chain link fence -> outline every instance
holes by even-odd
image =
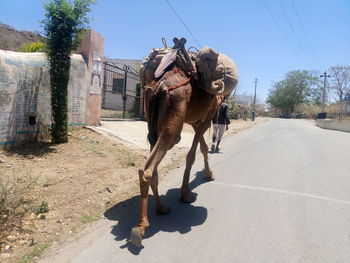
[[[143,106],[142,107],[141,90],[141,86],[138,72],[130,66],[126,65],[121,65],[108,61],[104,61],[104,82],[102,91],[101,118],[141,118]]]

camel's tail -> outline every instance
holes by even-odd
[[[157,92],[155,88],[150,86],[146,86],[145,99],[144,104],[145,102],[146,108],[146,117],[148,124],[148,140],[151,146],[151,150],[152,150],[157,141],[158,137],[158,129],[157,125],[158,121],[158,117],[160,102],[161,93]]]

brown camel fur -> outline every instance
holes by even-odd
[[[218,106],[218,96],[205,92],[192,80],[186,84],[182,85],[180,83],[186,83],[187,77],[182,70],[174,66],[170,71],[166,72],[160,80],[156,82],[152,82],[146,89],[145,95],[146,113],[149,133],[148,137],[151,147],[151,153],[145,164],[144,168],[139,170],[140,192],[140,217],[139,224],[132,229],[131,236],[131,242],[137,246],[141,246],[141,242],[146,230],[149,226],[148,215],[148,198],[149,186],[151,186],[156,203],[156,212],[162,214],[170,213],[170,209],[161,203],[158,192],[158,175],[157,168],[167,151],[180,141],[180,137],[183,126],[185,122],[193,126],[195,133],[191,148],[186,157],[186,167],[184,173],[181,189],[181,202],[190,203],[194,202],[196,198],[190,193],[189,184],[190,171],[195,159],[196,150],[199,142],[201,151],[204,156],[205,178],[209,180],[215,180],[212,171],[209,167],[208,160],[208,147],[203,136],[205,132],[210,126],[212,118]],[[177,87],[175,90],[170,87]]]

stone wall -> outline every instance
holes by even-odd
[[[48,132],[51,125],[50,84],[49,69],[44,53],[23,53],[0,50],[0,145],[9,144],[25,140],[37,138]],[[90,87],[89,82],[90,78],[86,63],[81,55],[72,55],[72,61],[70,73],[68,105],[69,119],[69,126],[78,126],[87,124],[87,101]]]

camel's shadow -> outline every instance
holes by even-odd
[[[177,232],[184,234],[190,231],[192,227],[203,224],[207,217],[207,209],[203,207],[195,206],[195,202],[192,204],[186,204],[179,201],[180,195],[180,189],[169,189],[165,196],[160,196],[163,203],[171,208],[171,212],[167,215],[158,215],[155,211],[155,203],[151,194],[149,197],[149,213],[148,215],[151,226],[147,230],[144,239],[151,237],[159,231],[170,232]],[[136,196],[121,202],[106,211],[104,215],[110,220],[118,221],[117,225],[113,226],[111,232],[117,241],[126,240],[126,243],[120,247],[123,248],[127,248],[132,253],[138,255],[143,247],[138,248],[129,241],[131,228],[138,224],[139,208],[139,196]],[[196,172],[196,176],[189,184],[191,190],[208,181],[203,180],[204,171]]]

